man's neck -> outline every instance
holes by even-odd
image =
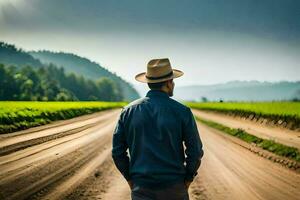
[[[151,90],[164,92],[165,93],[169,96],[169,94],[167,90],[168,89],[162,88],[160,89],[151,89]]]

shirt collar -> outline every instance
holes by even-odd
[[[169,98],[168,94],[162,91],[158,90],[149,90],[146,95],[146,97],[155,96],[163,97],[168,98]]]

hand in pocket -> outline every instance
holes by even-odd
[[[190,181],[186,181],[184,182],[187,190],[188,190],[190,185],[192,182]]]

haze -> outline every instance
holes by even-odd
[[[176,85],[189,85],[221,83],[233,80],[279,81],[283,80],[294,81],[299,80],[300,69],[299,65],[300,61],[300,5],[299,1],[286,0],[242,1],[234,0],[214,1],[210,0],[194,1],[168,1],[148,0],[120,1],[113,0],[107,1],[88,0],[84,1],[76,0],[25,0],[4,0],[0,0],[0,40],[14,44],[27,50],[46,50],[71,52],[95,61],[132,83],[137,84],[134,78],[135,74],[145,71],[148,60],[152,58],[158,58],[169,57],[174,68],[183,70],[186,75],[176,81]]]

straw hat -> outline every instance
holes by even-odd
[[[145,83],[154,83],[161,82],[180,77],[181,76],[184,74],[182,71],[176,69],[172,69],[171,64],[168,58],[164,58],[160,59],[154,59],[149,61],[147,67],[147,72],[144,72],[136,75],[135,78],[137,81]]]

